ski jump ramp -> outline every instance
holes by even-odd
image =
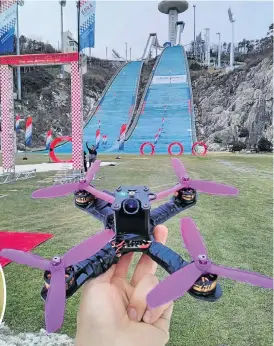
[[[168,154],[168,148],[172,146],[172,151],[175,155],[183,148],[184,153],[191,153],[193,143],[196,141],[195,124],[190,76],[186,55],[183,46],[174,46],[165,49],[156,68],[150,85],[145,96],[143,104],[139,109],[141,113],[136,115],[139,119],[133,132],[124,145],[124,153],[140,153],[140,149],[143,144],[143,150],[150,152],[152,148],[144,148],[151,145],[143,143],[150,143],[154,146],[155,154]]]
[[[89,146],[98,144],[98,152],[109,152],[115,146],[120,135],[121,128],[127,123],[136,102],[136,101],[143,61],[132,61],[125,64],[107,87],[100,101],[84,127],[83,145],[88,142]],[[70,142],[68,142],[55,148],[55,153],[72,153],[72,146]]]
[[[176,154],[180,153],[191,154],[193,144],[196,140],[195,121],[190,74],[186,54],[183,47],[179,45],[164,49],[154,69],[153,76],[147,88],[142,102],[138,110],[134,124],[130,131],[129,137],[125,135],[127,128],[132,117],[132,112],[135,108],[143,62],[135,61],[126,63],[112,80],[105,90],[101,99],[84,128],[83,145],[85,149],[85,143],[97,145],[99,153],[105,153],[122,151],[123,153],[136,154],[145,153],[166,154],[171,153]],[[71,143],[68,142],[54,149],[58,153],[71,153]]]

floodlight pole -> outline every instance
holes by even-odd
[[[233,21],[232,24],[232,37],[230,51],[230,64],[232,68],[234,64],[234,25],[235,21]]]
[[[16,54],[19,55],[20,55],[20,41],[19,22],[19,6],[23,6],[24,2],[20,0],[17,0],[17,5],[16,3],[17,9],[17,29],[16,48]],[[17,98],[20,102],[22,98],[21,87],[21,68],[19,65],[17,68]]]
[[[67,6],[66,5],[66,1],[64,0],[60,1],[59,1],[61,8],[61,52],[64,53],[64,40],[63,35],[64,37],[63,26],[63,7]],[[61,78],[63,78],[64,74],[64,65],[62,65],[61,68]]]
[[[126,62],[127,60],[127,49],[128,51],[127,46],[127,42],[125,43],[126,51]]]
[[[218,31],[218,33],[215,33],[219,36],[218,47],[218,68],[221,68],[221,35]]]
[[[233,19],[233,15],[231,10],[229,7],[228,14],[230,23],[231,21],[232,27],[232,34],[230,50],[230,67],[233,68],[234,62],[234,27],[235,19]]]
[[[196,57],[196,5],[193,5],[194,11],[194,48],[193,46],[194,53],[194,57]]]

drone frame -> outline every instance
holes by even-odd
[[[155,194],[149,193],[149,202],[157,201],[170,195],[174,195],[170,201],[150,211],[150,241],[135,241],[136,234],[126,233],[122,241],[117,242],[117,235],[115,227],[114,207],[115,197],[119,189],[114,193],[95,189],[91,182],[100,167],[101,162],[97,160],[89,169],[84,179],[79,182],[53,186],[38,190],[32,194],[32,198],[52,198],[64,196],[76,191],[85,191],[95,198],[83,208],[76,204],[75,205],[90,214],[104,223],[105,231],[97,234],[68,251],[63,257],[54,257],[50,262],[34,254],[21,251],[4,249],[0,251],[0,255],[15,262],[42,269],[45,273],[46,289],[42,290],[42,295],[46,301],[45,314],[46,328],[48,332],[53,332],[60,328],[63,322],[65,306],[65,299],[72,295],[88,280],[98,276],[110,268],[113,264],[118,262],[120,257],[127,252],[138,251],[145,253],[166,270],[170,275],[151,291],[147,297],[147,303],[152,308],[163,304],[168,301],[176,299],[188,292],[197,299],[212,301],[220,298],[222,291],[217,281],[218,271],[212,282],[213,289],[198,294],[197,286],[204,287],[204,285],[199,283],[199,277],[212,274],[206,270],[201,270],[199,261],[206,261],[207,258],[200,258],[204,253],[205,247],[201,248],[201,239],[198,237],[192,222],[188,221],[194,231],[185,236],[185,229],[182,235],[188,251],[192,254],[196,242],[203,251],[198,256],[196,252],[194,256],[194,262],[188,263],[179,255],[164,245],[155,241],[152,234],[154,228],[157,224],[161,224],[182,211],[196,204],[197,191],[211,194],[228,195],[238,195],[238,190],[234,187],[209,181],[191,180],[188,176],[184,167],[180,160],[172,158],[172,165],[178,180],[177,184],[173,187]],[[252,284],[268,288],[272,288],[272,279],[255,273]],[[188,282],[182,285],[174,284],[178,277],[182,283]],[[236,279],[242,281],[240,275],[247,275],[244,270]],[[188,199],[183,199],[182,194],[188,192]],[[182,275],[186,277],[191,276],[190,280],[183,280]],[[68,278],[64,279],[67,273]],[[194,196],[191,201],[190,196]]]

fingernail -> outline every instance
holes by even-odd
[[[152,315],[151,311],[147,310],[145,313],[143,318],[144,322],[149,323],[150,323],[152,316]]]
[[[135,321],[137,321],[137,313],[135,309],[133,308],[129,308],[128,311],[128,315],[130,319],[130,320]]]

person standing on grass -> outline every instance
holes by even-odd
[[[87,172],[87,166],[86,153],[87,152],[83,151],[83,157],[84,171]]]
[[[97,157],[97,152],[95,147],[93,144],[91,148],[88,147],[88,143],[86,141],[86,146],[88,150],[89,154],[89,166],[90,168],[91,164],[95,162]]]

